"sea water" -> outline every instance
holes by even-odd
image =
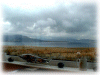
[[[96,47],[96,43],[75,43],[61,42],[3,42],[3,47],[4,45],[13,46],[34,46],[47,47],[65,47],[69,48],[82,47]]]

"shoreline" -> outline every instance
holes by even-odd
[[[2,45],[2,47],[6,47],[9,46],[14,47],[12,46],[16,47],[18,46],[21,47],[26,47],[24,46],[29,47],[45,47],[49,48],[49,46],[36,46],[24,45]],[[52,47],[53,48],[98,48],[96,47]],[[50,47],[50,48],[51,48],[51,47]]]
[[[75,61],[75,60],[84,56],[85,56],[89,59],[87,60],[92,62],[95,61],[95,60],[97,56],[97,48],[92,47],[94,48],[82,48],[84,47],[80,48],[73,48],[59,47],[45,47],[31,46],[3,46],[3,52],[7,53],[9,55],[13,55],[18,56],[22,54],[31,54],[36,55],[43,58],[48,59],[53,58],[51,59],[64,60],[68,60]]]

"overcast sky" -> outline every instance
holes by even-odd
[[[45,39],[62,38],[66,38],[85,39],[95,39],[96,37],[96,18],[96,5],[92,3],[84,3],[66,2],[67,1],[61,2],[56,2],[50,1],[45,2],[45,3],[41,1],[41,2],[37,0],[36,2],[24,3],[5,3],[2,5],[3,17],[3,33],[6,34],[19,34],[27,36],[32,38]]]

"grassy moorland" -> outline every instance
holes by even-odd
[[[96,48],[68,48],[54,47],[42,47],[28,46],[3,46],[3,52],[5,52],[9,55],[13,55],[17,56],[23,54],[28,54],[26,53],[31,54],[37,55],[43,58],[50,59],[50,58],[58,60],[65,60],[76,61],[77,58],[82,58],[80,57],[86,56],[89,62],[94,62],[96,57],[97,57],[96,51],[97,53]],[[80,51],[80,55],[79,53]]]

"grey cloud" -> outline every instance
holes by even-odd
[[[68,36],[66,34],[66,38],[67,37],[73,37],[73,34],[75,34],[74,38],[75,37],[81,36],[79,35],[81,34],[85,34],[83,35],[90,33],[91,31],[94,35],[95,34],[95,29],[92,28],[96,26],[96,8],[95,4],[83,4],[73,3],[73,4],[69,6],[62,4],[60,4],[55,7],[44,8],[37,10],[39,9],[34,10],[22,9],[20,7],[18,8],[13,8],[5,5],[3,6],[3,10],[4,20],[5,22],[8,21],[10,22],[12,27],[13,27],[13,30],[12,31],[16,33],[16,32],[18,33],[22,32],[28,35],[29,36],[28,34],[32,34],[33,36],[36,35],[41,35],[39,36],[43,37],[48,34],[49,37],[52,34],[52,37],[56,36],[54,35],[53,34],[61,35],[63,33],[71,34]],[[48,33],[44,30],[46,30],[47,27],[48,29]],[[88,37],[88,35],[84,37],[84,38]],[[91,39],[92,37],[93,35],[91,35]],[[35,23],[35,27],[34,25]]]
[[[43,26],[43,28],[46,27],[50,26],[51,27],[54,25],[56,25],[56,21],[50,18],[47,18],[47,20],[40,20],[35,23],[36,25],[35,29],[37,27],[38,27],[42,28]]]

